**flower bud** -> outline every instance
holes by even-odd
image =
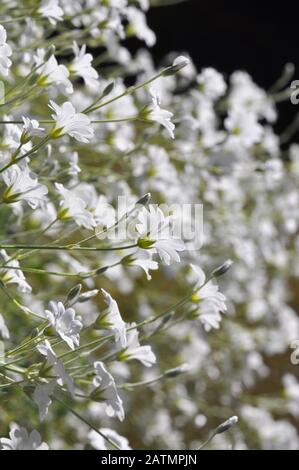
[[[89,300],[98,294],[99,290],[98,289],[94,289],[83,293],[79,295],[78,300],[79,303],[81,303],[85,302]]]
[[[226,431],[236,424],[238,421],[238,417],[236,416],[232,416],[226,421],[218,426],[215,431],[215,434],[220,434]]]
[[[47,62],[50,58],[53,54],[54,56],[55,51],[55,47],[52,43],[47,50],[44,56],[44,62]]]
[[[175,74],[190,63],[189,59],[183,56],[180,56],[176,58],[171,66],[165,69],[162,74],[164,76],[170,76]]]
[[[151,193],[148,193],[146,194],[137,201],[135,205],[139,205],[146,206],[149,202],[151,198]]]
[[[150,239],[145,237],[143,239],[142,237],[138,239],[137,243],[138,247],[142,248],[143,249],[148,249],[152,247],[155,243],[155,241],[151,240]]]
[[[177,377],[177,376],[187,372],[190,370],[190,366],[189,365],[185,363],[175,368],[170,369],[165,372],[164,375],[164,376],[168,378],[172,378]]]
[[[115,84],[115,82],[110,82],[104,89],[102,93],[101,99],[102,98],[108,95],[113,91]]]
[[[75,304],[77,301],[79,297],[81,292],[82,286],[83,285],[79,284],[75,286],[68,292],[66,300],[65,305],[71,306]]]
[[[212,273],[212,277],[216,277],[216,278],[221,276],[225,274],[230,268],[232,266],[233,262],[232,260],[228,259],[222,265],[215,269]]]

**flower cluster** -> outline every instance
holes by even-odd
[[[191,58],[170,54],[157,69],[147,49],[131,53],[123,39],[135,36],[149,48],[155,43],[155,35],[146,22],[147,0],[68,1],[64,0],[22,1],[15,5],[13,22],[8,0],[1,3],[0,46],[0,79],[5,81],[5,102],[0,105],[0,321],[0,352],[1,426],[0,449],[86,449],[173,448],[198,449],[210,434],[216,438],[206,445],[227,448],[299,449],[299,437],[293,423],[298,417],[299,383],[286,358],[292,341],[299,338],[299,319],[290,296],[298,290],[299,262],[299,145],[292,142],[292,126],[279,138],[274,129],[281,97],[288,95],[283,86],[289,78],[290,68],[268,94],[244,71],[235,71],[228,79],[209,66],[198,72]],[[200,238],[198,221],[181,206],[204,204],[204,229]],[[46,436],[33,429],[39,416]],[[176,228],[188,227],[194,236],[190,239]],[[272,387],[272,395],[255,393]],[[117,206],[120,198],[127,200],[125,208]],[[132,86],[126,87],[126,76],[132,77]],[[284,364],[273,372],[272,365]]]

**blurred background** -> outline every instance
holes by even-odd
[[[203,67],[211,66],[228,76],[237,69],[246,70],[261,87],[268,89],[279,76],[285,64],[290,62],[295,65],[298,75],[293,78],[299,80],[298,29],[298,21],[297,8],[294,2],[287,0],[282,3],[268,2],[263,2],[256,0],[242,2],[231,0],[224,1],[214,0],[187,0],[183,1],[165,0],[165,6],[151,8],[147,16],[149,25],[155,32],[157,36],[157,41],[151,52],[157,61],[161,60],[169,51],[188,52],[199,70]],[[284,102],[279,107],[280,117],[276,127],[277,132],[282,131],[299,110],[288,102]],[[140,47],[137,41],[131,40],[131,48]],[[295,140],[299,139],[298,133]]]

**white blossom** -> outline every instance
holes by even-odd
[[[13,203],[24,200],[32,209],[36,209],[41,203],[45,201],[48,190],[47,186],[38,183],[37,177],[31,172],[28,166],[23,164],[22,166],[15,164],[3,172],[2,175],[3,180],[7,187],[7,188],[2,197],[6,203]]]
[[[143,12],[134,7],[126,7],[126,15],[128,19],[129,23],[129,32],[138,37],[139,39],[144,40],[147,46],[150,47],[154,45],[156,40],[156,37],[153,31],[147,26],[145,16]]]
[[[51,301],[49,304],[49,309],[45,310],[46,317],[59,335],[68,345],[71,349],[75,349],[75,347],[79,346],[80,336],[80,332],[83,326],[81,321],[81,317],[77,316],[75,310],[72,308],[65,308],[62,302]]]
[[[147,117],[149,120],[157,122],[163,126],[168,132],[171,138],[174,139],[174,132],[175,126],[172,122],[173,113],[169,111],[165,110],[160,107],[160,96],[158,90],[153,86],[149,89],[152,99],[152,105],[149,110]]]
[[[57,60],[54,55],[51,55],[49,59],[45,63],[45,51],[42,49],[38,49],[34,58],[37,66],[38,67],[37,72],[39,76],[37,83],[41,86],[45,86],[52,85],[62,88],[65,92],[69,94],[73,93],[73,86],[69,78],[69,72],[65,66],[61,64],[58,64]]]
[[[48,363],[53,369],[54,374],[55,374],[58,385],[62,386],[65,385],[70,393],[74,395],[75,391],[73,379],[71,377],[66,371],[64,365],[62,361],[58,359],[48,340],[46,340],[42,343],[38,344],[37,349],[42,355],[46,357]],[[51,391],[50,385],[45,391],[50,395]],[[41,410],[45,410],[44,406]]]
[[[86,52],[86,45],[83,45],[80,49],[77,43],[74,41],[73,48],[75,55],[75,57],[72,62],[69,68],[71,73],[82,78],[87,86],[94,87],[98,86],[99,82],[98,81],[98,73],[92,66],[92,62],[93,58],[91,54]]]
[[[79,197],[76,196],[73,192],[69,190],[59,183],[54,183],[57,190],[63,198],[60,202],[60,206],[61,206],[59,215],[61,219],[74,219],[77,225],[85,227],[87,229],[92,229],[96,226],[96,222],[92,214],[86,209],[87,205],[85,201]]]
[[[185,250],[184,242],[173,234],[173,217],[169,216],[166,218],[160,208],[156,208],[152,205],[150,205],[149,209],[144,208],[138,213],[136,227],[136,231],[138,232],[139,236],[138,244],[140,248],[144,248],[149,250],[153,253],[157,253],[161,259],[165,264],[169,265],[172,260],[178,262],[180,261],[180,257],[178,253]]]
[[[7,44],[6,39],[7,41],[7,34],[5,29],[1,24],[0,27],[0,74],[4,76],[8,76],[9,69],[12,63],[10,59],[9,58],[12,54],[12,52],[11,47]]]
[[[219,292],[219,287],[211,281],[206,282],[206,277],[202,269],[194,265],[190,265],[193,271],[193,275],[196,282],[194,287],[197,292],[192,297],[192,301],[196,304],[198,304],[199,314],[199,319],[204,326],[205,330],[209,331],[213,328],[218,329],[221,319],[221,313],[227,310],[225,303],[225,296]]]
[[[95,387],[101,391],[101,395],[105,401],[105,409],[108,416],[112,417],[116,416],[120,421],[123,421],[125,415],[122,401],[118,394],[114,379],[110,373],[106,369],[103,362],[98,361],[94,363],[95,377],[93,383]]]
[[[227,86],[222,75],[213,68],[209,67],[202,70],[201,74],[197,76],[197,81],[200,86],[200,91],[208,98],[212,100],[216,100],[225,94]]]
[[[122,319],[120,313],[117,303],[111,296],[110,294],[103,289],[100,289],[103,295],[106,303],[108,307],[100,321],[104,321],[105,325],[115,333],[115,341],[119,340],[123,348],[125,348],[127,344],[126,327],[125,323]]]
[[[0,333],[3,339],[9,339],[10,336],[9,331],[2,315],[0,313]]]
[[[151,346],[147,345],[140,345],[138,337],[139,336],[138,329],[134,328],[137,324],[133,323],[128,325],[129,331],[127,332],[128,344],[125,350],[121,352],[120,356],[122,360],[130,361],[135,359],[139,361],[146,367],[152,367],[156,362],[156,357],[151,348]]]
[[[49,450],[48,445],[42,441],[40,434],[35,430],[31,431],[29,435],[28,431],[23,427],[19,427],[17,424],[13,423],[10,428],[9,438],[0,438],[0,450]]]
[[[64,13],[62,9],[59,5],[59,1],[57,0],[43,0],[41,5],[38,10],[38,11],[41,15],[43,17],[49,20],[49,21],[52,25],[56,25],[57,21],[62,21]]]
[[[43,421],[48,413],[49,408],[52,402],[51,397],[53,393],[56,383],[55,379],[49,382],[49,383],[37,385],[35,389],[33,394],[33,398],[37,405],[38,405],[39,413],[40,420]]]
[[[51,133],[52,136],[57,138],[67,134],[72,137],[74,137],[77,141],[87,143],[92,139],[94,135],[94,131],[88,116],[82,113],[77,113],[72,103],[68,102],[63,103],[61,107],[52,101],[50,101],[50,108],[56,113],[51,116],[55,122],[55,126]]]
[[[4,267],[0,268],[0,277],[1,281],[5,284],[17,284],[19,291],[25,293],[30,293],[32,289],[30,285],[28,284],[17,260],[11,258],[3,248],[0,252],[0,257],[4,262],[3,264],[7,266],[7,268]]]
[[[24,123],[23,126],[23,137],[25,134],[26,138],[26,139],[30,139],[30,137],[37,136],[42,136],[44,133],[45,129],[39,126],[39,122],[37,120],[28,118],[23,116],[22,118]]]

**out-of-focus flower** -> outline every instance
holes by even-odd
[[[41,5],[38,10],[38,13],[43,17],[49,20],[50,23],[55,26],[57,22],[58,21],[62,21],[63,19],[63,15],[64,13],[62,9],[59,5],[59,0],[43,0]]]
[[[122,347],[125,348],[127,345],[126,327],[125,323],[122,319],[120,313],[117,303],[111,296],[110,294],[103,289],[100,289],[103,295],[106,303],[108,307],[104,313],[100,318],[100,325],[110,329],[115,333],[115,341],[120,341]]]
[[[49,446],[43,442],[39,433],[35,429],[29,434],[27,430],[23,427],[19,427],[17,424],[13,423],[10,429],[9,438],[0,438],[0,450],[49,450]]]
[[[101,397],[105,402],[105,409],[108,416],[111,417],[116,416],[119,420],[123,421],[125,415],[122,401],[118,394],[114,379],[110,373],[106,369],[103,362],[98,361],[94,363],[95,377],[93,383],[96,388],[96,394],[100,393]],[[95,391],[91,392],[94,396]]]
[[[6,42],[7,38],[7,34],[5,29],[1,24],[0,26],[0,74],[4,76],[8,76],[9,69],[12,63],[10,59],[8,58],[12,55],[12,51],[11,48]]]
[[[98,430],[108,438],[115,443],[120,450],[131,450],[131,447],[129,445],[129,441],[124,437],[118,434],[116,431],[109,428],[102,428]],[[95,431],[93,430],[89,432],[88,437],[92,447],[97,450],[109,450],[109,447],[107,447],[107,441],[100,435]]]
[[[32,289],[30,285],[28,284],[17,260],[11,258],[3,248],[0,252],[0,259],[2,259],[7,267],[0,268],[0,278],[4,285],[9,284],[17,284],[19,291],[25,293],[30,293]]]

